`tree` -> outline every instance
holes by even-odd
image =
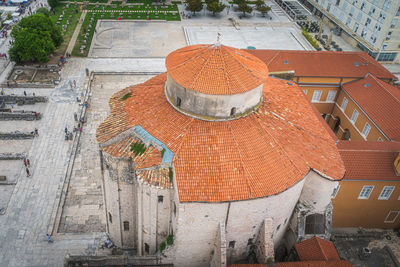
[[[246,0],[234,0],[233,2],[238,5],[245,3],[246,3]]]
[[[61,44],[63,40],[59,28],[56,27],[49,17],[42,14],[35,14],[24,18],[12,29],[11,35],[15,41],[9,51],[11,60],[17,63],[26,62],[32,62],[36,61],[41,62],[47,62],[50,54],[54,52],[55,48]]]
[[[261,7],[257,7],[257,11],[261,12],[263,17],[265,17],[265,15],[272,9],[268,6],[259,6]]]
[[[220,13],[221,12],[225,9],[226,5],[221,3],[218,1],[214,1],[212,2],[207,4],[207,10],[211,11],[211,13],[212,11],[214,16],[216,13]]]
[[[195,16],[195,12],[201,11],[203,7],[202,1],[200,0],[188,0],[188,4],[186,9],[189,11],[193,12]]]
[[[251,13],[253,11],[252,7],[250,7],[245,1],[244,3],[240,3],[238,6],[238,11],[243,12],[243,16],[246,16],[246,13]]]
[[[43,7],[42,7],[36,10],[37,15],[38,14],[42,14],[46,16],[47,17],[49,17],[50,14],[48,9],[47,9]]]
[[[55,49],[55,47],[49,32],[42,32],[35,30],[24,28],[18,31],[14,36],[15,41],[9,51],[10,57],[11,60],[17,63],[38,61],[39,62],[48,62],[48,57]]]
[[[17,26],[13,28],[12,35],[14,31],[14,29],[16,33],[20,28],[37,29],[37,30],[45,32],[49,32],[56,48],[57,47],[62,43],[63,39],[59,28],[52,22],[50,18],[42,14],[35,14],[28,17],[23,18],[17,25]]]
[[[257,8],[258,8],[265,5],[265,2],[262,0],[259,0],[255,1],[255,4]]]
[[[55,7],[57,7],[59,3],[59,0],[48,0],[48,3],[51,8],[51,9],[55,9]]]

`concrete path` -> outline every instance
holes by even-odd
[[[76,27],[74,32],[71,38],[65,53],[66,55],[67,53],[71,54],[74,47],[81,28],[87,12],[88,11],[84,10],[81,15],[80,20],[80,21]],[[81,22],[82,20],[82,24]]]
[[[74,123],[73,113],[78,112],[80,108],[75,98],[84,92],[84,83],[88,82],[85,71],[86,67],[91,71],[124,73],[128,72],[151,73],[165,71],[164,58],[156,58],[106,59],[102,58],[94,59],[87,59],[73,58],[67,63],[62,71],[62,82],[54,89],[35,89],[23,88],[7,89],[7,93],[15,93],[19,94],[25,89],[29,95],[36,91],[36,94],[46,95],[50,98],[39,127],[39,137],[34,139],[28,155],[31,160],[31,177],[27,177],[22,171],[19,177],[5,214],[0,216],[0,266],[63,266],[63,259],[67,253],[74,254],[93,255],[96,251],[103,233],[87,235],[76,235],[56,236],[54,243],[47,243],[45,235],[49,224],[53,208],[57,206],[55,202],[63,185],[72,143],[64,140],[64,130],[65,126],[71,127]],[[73,90],[69,89],[68,80],[77,80],[77,88]]]

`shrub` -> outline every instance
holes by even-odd
[[[137,156],[141,155],[146,151],[146,147],[145,144],[144,144],[140,142],[137,142],[131,146],[131,151],[134,152],[135,156]]]
[[[317,49],[319,46],[319,44],[317,40],[303,27],[302,29],[302,33],[303,35],[314,48]]]
[[[166,248],[166,243],[164,242],[163,241],[160,245],[160,252],[163,252]]]
[[[168,235],[168,236],[166,241],[168,245],[173,245],[174,241],[174,237],[173,234],[172,234]]]

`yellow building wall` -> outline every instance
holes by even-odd
[[[307,98],[318,110],[321,114],[331,114],[332,111],[334,106],[335,101],[338,95],[339,90],[340,90],[338,86],[328,86],[330,87],[322,86],[321,86],[300,85],[301,89],[303,90],[307,90],[307,95],[306,93]],[[320,102],[312,102],[312,98],[315,90],[320,90],[321,92]],[[335,91],[336,93],[335,99],[332,101],[326,102],[327,100],[328,95],[330,91]]]
[[[352,100],[344,91],[340,91],[337,101],[332,113],[333,117],[340,117],[340,128],[337,133],[337,137],[342,140],[343,132],[347,128],[350,132],[350,140],[365,140],[364,138],[361,134],[367,121],[370,126],[371,126],[371,130],[366,138],[366,140],[371,141],[376,141],[380,138],[383,140],[388,140],[373,123],[363,112]],[[359,112],[358,117],[354,125],[350,120],[352,115],[355,109]],[[344,113],[340,107],[342,104],[344,96],[349,100]],[[328,119],[328,123],[333,130],[334,125],[334,121],[332,117]]]
[[[400,182],[372,181],[354,181],[344,180],[339,182],[340,188],[337,194],[336,198],[332,199],[333,209],[333,228],[350,227],[377,228],[389,229],[398,228],[400,227],[400,214],[393,223],[384,223],[390,211],[400,211]],[[395,186],[395,189],[388,200],[377,200],[384,186]],[[358,199],[358,198],[363,186],[374,186],[369,198],[370,199]]]

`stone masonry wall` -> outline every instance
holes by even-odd
[[[227,245],[225,233],[226,229],[225,228],[225,223],[221,221],[217,230],[217,233],[214,245],[214,248],[211,261],[210,263],[210,267],[226,267],[227,265],[227,260],[226,255]]]
[[[274,228],[273,240],[275,248],[281,243],[291,216],[295,206],[298,201],[304,182],[304,178],[295,185],[284,192],[277,195],[264,198],[226,203],[179,203],[176,220],[175,263],[178,266],[204,266],[210,262],[215,240],[216,231],[220,222],[226,222],[226,229],[227,251],[228,264],[233,263],[246,258],[251,244],[254,244],[265,218],[269,217],[273,219],[273,230]]]
[[[258,262],[259,263],[265,264],[269,264],[273,262],[274,260],[274,249],[273,234],[274,230],[273,226],[273,222],[272,218],[266,218],[263,223],[256,241],[256,254]]]

